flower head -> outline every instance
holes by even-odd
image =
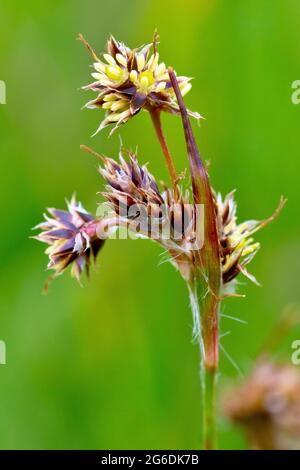
[[[163,191],[160,190],[155,179],[146,166],[139,166],[135,153],[127,152],[127,161],[124,157],[124,150],[121,149],[119,163],[111,158],[104,157],[104,166],[100,168],[100,172],[107,182],[106,189],[102,194],[110,204],[116,217],[115,221],[116,225],[128,227],[132,231],[140,236],[155,240],[166,249],[170,256],[170,260],[180,271],[184,278],[189,278],[193,269],[193,249],[196,237],[195,230],[196,211],[191,203],[188,191],[183,192],[178,184],[175,197],[174,190],[164,186]]]
[[[96,229],[98,221],[84,209],[81,203],[76,202],[74,194],[70,201],[67,201],[67,210],[60,210],[53,208],[47,209],[50,216],[44,214],[45,221],[33,228],[43,230],[34,238],[49,245],[45,252],[49,257],[49,262],[47,268],[55,271],[53,277],[60,275],[70,265],[72,266],[71,273],[78,281],[84,268],[89,272],[91,257],[95,259],[104,242],[97,237]]]
[[[237,205],[234,199],[234,190],[223,199],[221,194],[214,194],[216,209],[217,223],[219,239],[223,282],[225,285],[237,277],[240,272],[257,285],[258,283],[254,276],[248,272],[246,267],[254,257],[260,247],[259,243],[254,241],[252,235],[267,224],[273,220],[284,205],[286,201],[282,198],[278,207],[274,214],[266,220],[261,221],[251,220],[238,224],[236,214]]]
[[[155,179],[148,170],[145,164],[142,168],[138,163],[135,153],[128,152],[128,162],[124,157],[123,149],[120,153],[120,164],[111,158],[105,158],[104,167],[99,169],[100,173],[108,183],[107,188],[107,192],[103,194],[112,202],[117,213],[122,205],[123,197],[126,197],[126,203],[130,206],[134,204],[155,204],[160,205],[164,202]]]
[[[300,429],[300,374],[295,367],[285,364],[275,364],[268,360],[264,359],[259,361],[244,383],[237,387],[229,393],[224,401],[225,414],[234,422],[243,426],[247,434],[251,447],[257,449],[265,450],[295,448],[299,449]]]
[[[92,77],[96,80],[83,88],[87,90],[93,90],[99,95],[85,105],[89,108],[103,108],[107,113],[96,132],[111,124],[115,125],[112,132],[122,124],[126,122],[143,108],[149,110],[159,109],[175,114],[179,113],[178,107],[172,85],[164,63],[159,63],[159,54],[157,50],[157,36],[152,43],[145,46],[132,50],[111,36],[107,43],[107,52],[103,55],[103,59],[99,59],[91,47],[81,34],[78,38],[86,45],[94,60]],[[182,94],[186,94],[191,89],[190,78],[182,76],[177,78]],[[196,118],[200,118],[199,113],[192,113]]]
[[[140,166],[135,153],[121,149],[118,162],[114,159],[102,156],[87,147],[81,147],[100,158],[104,164],[99,168],[99,172],[107,182],[106,191],[101,193],[110,204],[113,212],[118,217],[113,219],[113,223],[117,226],[124,226],[136,232],[138,228],[140,235],[157,240],[171,255],[170,261],[177,266],[185,279],[192,279],[196,274],[195,249],[202,249],[204,220],[202,212],[200,219],[195,203],[191,203],[190,192],[182,190],[181,186],[177,183],[176,188],[170,189],[166,185],[160,190],[155,178],[149,171],[146,165]],[[282,198],[278,207],[272,216],[262,221],[251,220],[238,224],[236,214],[236,204],[233,191],[223,199],[220,193],[216,194],[212,189],[214,209],[214,217],[217,230],[217,239],[222,279],[222,285],[226,288],[241,273],[258,285],[256,278],[245,269],[259,249],[261,244],[254,241],[252,235],[261,228],[273,220],[284,205],[286,201]],[[201,196],[198,204],[204,206]]]

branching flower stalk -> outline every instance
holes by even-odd
[[[157,137],[162,149],[166,162],[167,166],[171,179],[173,187],[176,191],[177,185],[177,175],[175,166],[171,155],[169,150],[165,136],[162,129],[161,120],[161,110],[158,108],[151,111],[150,113],[153,125],[156,132]]]
[[[201,373],[203,388],[203,448],[210,449],[216,448],[215,402],[219,347],[218,318],[221,299],[228,295],[235,295],[235,279],[241,273],[253,282],[257,283],[255,278],[246,268],[259,249],[259,244],[251,238],[255,232],[273,220],[285,203],[282,197],[278,208],[272,216],[262,221],[252,220],[237,224],[234,192],[229,193],[224,199],[212,189],[206,169],[201,159],[193,134],[189,116],[199,119],[200,115],[186,109],[182,96],[191,89],[190,77],[178,77],[172,68],[167,69],[164,63],[160,63],[157,48],[157,34],[151,44],[132,50],[111,36],[107,44],[107,50],[101,60],[81,34],[79,38],[84,44],[93,58],[93,82],[83,88],[97,93],[97,97],[86,104],[86,108],[99,108],[105,110],[106,116],[95,133],[108,126],[114,125],[110,134],[142,110],[149,112],[166,161],[172,184],[170,188],[164,184],[159,184],[146,165],[139,164],[136,153],[121,148],[118,162],[82,145],[83,149],[95,155],[100,161],[99,173],[106,182],[105,190],[101,192],[103,199],[109,205],[109,213],[93,215],[87,213],[74,197],[67,204],[67,210],[49,209],[50,216],[45,214],[45,221],[37,226],[41,231],[35,238],[47,244],[48,268],[54,270],[53,278],[61,274],[69,265],[73,275],[79,280],[84,268],[89,272],[92,258],[96,258],[106,239],[119,228],[126,229],[138,236],[156,241],[164,250],[188,286],[194,322],[193,336],[199,341],[201,356]],[[187,154],[192,185],[188,190],[183,189],[183,176],[178,177],[161,125],[161,112],[166,112],[181,116],[187,148]]]

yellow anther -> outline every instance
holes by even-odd
[[[243,239],[239,241],[237,238],[233,254],[231,255],[232,257],[234,253],[241,252],[246,245],[246,241],[247,240]]]
[[[105,60],[106,60],[108,64],[112,65],[116,65],[116,62],[114,58],[109,54],[104,54],[103,56]]]
[[[149,71],[146,70],[146,71],[140,73],[138,78],[140,82],[143,87],[145,86],[147,87],[152,85],[155,81],[153,74]]]
[[[125,67],[127,67],[127,61],[126,59],[122,54],[118,53],[116,54],[116,58],[119,63],[120,64]]]
[[[106,65],[101,62],[95,62],[93,65],[96,71],[99,72],[105,72]]]
[[[128,101],[124,100],[119,100],[112,103],[111,108],[112,111],[117,111],[126,107],[127,105],[128,107]]]
[[[145,65],[145,58],[143,54],[141,54],[137,56],[137,67],[139,72],[141,72]]]
[[[158,63],[159,55],[158,53],[154,54],[153,54],[150,59],[148,63],[148,67],[150,72],[153,72],[155,69]]]
[[[141,87],[144,89],[147,89],[149,85],[149,82],[147,77],[142,77],[140,80]]]
[[[245,248],[242,253],[242,256],[247,256],[251,254],[255,251],[260,247],[260,244],[259,243],[255,243]]]
[[[103,103],[102,106],[103,109],[111,109],[113,102],[111,101],[107,101]]]
[[[137,81],[138,75],[136,70],[132,70],[130,73],[130,81],[134,83]]]
[[[105,72],[105,69],[106,65],[101,62],[95,62],[93,63],[94,69],[98,72]]]
[[[158,65],[155,71],[155,74],[156,78],[160,78],[163,74],[164,76],[165,70],[166,72],[166,67],[165,63],[162,63]]]
[[[106,95],[105,95],[103,99],[105,101],[113,101],[117,99],[116,95],[114,94],[116,93],[111,93]]]
[[[97,72],[93,72],[91,75],[94,79],[99,80],[101,80],[103,77],[103,75]]]
[[[122,77],[123,73],[122,69],[119,66],[115,65],[108,65],[110,66],[106,66],[106,68],[105,72],[108,77],[113,80],[118,80]]]

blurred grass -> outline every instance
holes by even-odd
[[[239,2],[187,0],[184,4],[176,0],[136,2],[56,1],[49,2],[0,0],[0,78],[7,84],[7,104],[0,108],[2,170],[0,174],[1,244],[1,287],[0,338],[7,343],[7,366],[0,366],[0,448],[177,448],[186,449],[199,447],[201,431],[197,347],[191,344],[191,318],[185,286],[169,264],[158,265],[160,250],[154,244],[144,241],[114,241],[107,243],[91,281],[82,289],[66,274],[52,285],[48,296],[41,296],[41,288],[47,276],[42,246],[29,239],[30,228],[39,221],[46,205],[61,207],[74,190],[90,211],[95,210],[101,183],[94,161],[78,149],[83,142],[107,154],[116,155],[120,144],[117,135],[108,140],[105,131],[91,141],[90,137],[102,117],[100,111],[79,111],[89,96],[78,89],[89,80],[89,58],[76,37],[80,31],[100,51],[110,32],[133,47],[150,40],[156,26],[161,36],[160,54],[163,59],[180,73],[196,77],[186,104],[207,118],[196,131],[202,155],[211,162],[210,173],[214,187],[224,193],[236,187],[240,219],[266,217],[274,210],[282,193],[288,198],[288,203],[280,218],[258,235],[263,248],[250,268],[264,285],[261,289],[248,284],[240,286],[248,298],[226,300],[224,312],[248,320],[247,326],[222,318],[222,331],[232,331],[222,342],[244,373],[250,368],[259,346],[284,306],[291,301],[299,301],[300,256],[298,207],[300,162],[298,141],[300,108],[291,104],[291,83],[299,77],[300,51],[298,45],[300,5],[296,0]],[[120,131],[125,145],[133,147],[138,143],[140,157],[160,179],[167,179],[162,157],[147,113],[142,113]],[[164,116],[164,123],[179,170],[187,166],[180,121],[171,116]],[[220,447],[225,448],[243,448],[244,442],[238,431],[221,421]],[[238,374],[221,353],[221,386]],[[287,340],[281,351],[282,357],[290,357],[290,344]]]

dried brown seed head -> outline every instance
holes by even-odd
[[[258,363],[243,384],[231,391],[224,400],[224,410],[229,419],[243,426],[249,439],[250,447],[257,449],[276,449],[299,448],[300,432],[300,374],[296,368],[287,364],[279,365],[264,359]]]

